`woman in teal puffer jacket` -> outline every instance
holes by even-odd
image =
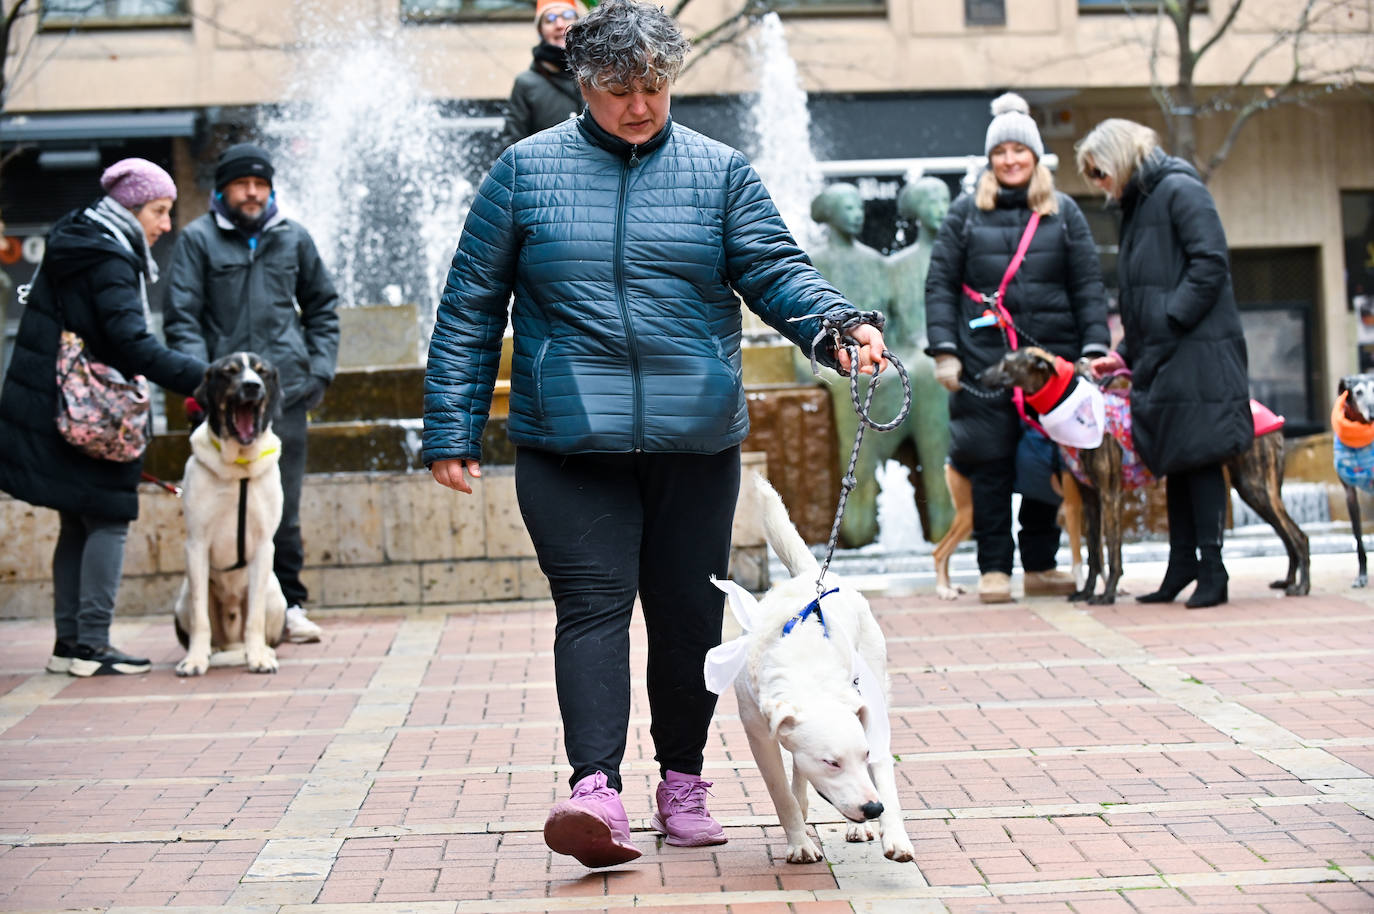
[[[638,594],[648,634],[647,686],[656,756],[662,776],[654,824],[672,845],[719,844],[726,836],[706,810],[702,755],[716,698],[703,684],[703,657],[720,640],[723,600],[709,578],[726,576],[740,473],[739,447],[749,429],[741,369],[741,299],[771,325],[809,352],[819,321],[794,319],[851,306],[817,273],[790,235],[758,177],[741,154],[670,121],[670,88],[689,46],[674,21],[658,7],[627,0],[611,0],[571,27],[567,54],[588,105],[584,115],[508,147],[483,181],[472,206],[441,298],[426,370],[423,458],[439,483],[467,494],[480,471],[480,443],[491,400],[512,291],[514,342],[508,433],[517,448],[516,485],[521,511],[556,603],[555,671],[574,795],[552,809],[544,831],[549,847],[595,867],[637,858],[618,790],[630,710],[629,621]],[[879,330],[864,323],[851,332],[861,343],[859,371],[881,366],[884,347]]]

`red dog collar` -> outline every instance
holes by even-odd
[[[1026,395],[1025,400],[1038,414],[1043,415],[1051,410],[1063,397],[1074,377],[1074,368],[1070,362],[1056,355],[1054,359],[1054,375],[1035,393]]]

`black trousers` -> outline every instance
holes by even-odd
[[[1180,556],[1195,555],[1198,547],[1221,547],[1228,499],[1228,488],[1221,464],[1213,464],[1183,472],[1177,472],[1167,475],[1166,492],[1171,557],[1176,551]]]
[[[517,501],[556,605],[555,674],[572,784],[597,771],[604,772],[611,787],[621,789],[619,769],[625,751],[630,712],[630,624],[636,592],[640,598],[648,640],[646,682],[655,755],[661,769],[700,775],[705,744],[717,697],[704,687],[703,664],[706,651],[720,643],[724,596],[708,579],[727,576],[733,522],[740,481],[740,450],[735,447],[714,455],[676,454],[554,454],[524,447],[516,452]]]
[[[274,537],[274,572],[279,581],[288,605],[304,604],[308,598],[308,592],[301,580],[304,557],[300,521],[300,504],[307,459],[307,411],[304,401],[300,401],[283,409],[281,415],[273,424],[273,430],[282,441],[282,452],[279,464],[283,488],[283,508],[281,521]]]
[[[969,477],[972,489],[973,511],[973,536],[977,545],[978,565],[981,573],[996,572],[1011,574],[1013,567],[1013,551],[1011,505],[1015,475],[1015,457],[961,465],[959,469]],[[1057,523],[1058,505],[1022,496],[1018,517],[1021,527],[1018,538],[1023,570],[1031,573],[1055,569],[1061,531]]]

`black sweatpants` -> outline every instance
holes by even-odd
[[[630,712],[629,629],[636,592],[641,602],[648,639],[646,682],[655,755],[661,769],[699,775],[716,696],[704,687],[703,668],[705,652],[720,643],[724,597],[709,578],[727,576],[733,520],[740,482],[740,449],[734,447],[716,454],[558,454],[522,447],[516,453],[516,489],[521,512],[558,611],[554,645],[556,686],[565,732],[565,750],[573,770],[570,785],[600,770],[613,788],[621,789],[619,769],[625,750]]]
[[[959,465],[971,481],[973,507],[973,534],[977,547],[978,566],[981,573],[995,572],[1012,573],[1014,556],[1011,532],[1011,505],[1016,468],[1014,455],[1006,458]],[[1057,523],[1057,505],[1023,496],[1018,514],[1021,529],[1018,538],[1023,570],[1031,573],[1055,569],[1061,531]]]

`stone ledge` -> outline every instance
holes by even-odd
[[[303,579],[317,607],[452,605],[547,600],[550,594],[516,504],[513,466],[491,466],[470,497],[440,488],[427,473],[353,473],[307,476],[302,496],[302,526],[306,534]],[[122,616],[171,613],[184,570],[184,531],[179,500],[151,484],[140,487],[140,518],[130,528],[116,613]],[[44,617],[52,612],[51,556],[59,530],[57,513],[0,495],[0,528],[10,532],[10,548],[0,555],[0,619]],[[768,556],[750,487],[743,485],[734,525],[731,577],[750,589],[763,590],[768,584]],[[767,457],[750,451],[742,456],[746,483],[750,472],[767,473]]]

